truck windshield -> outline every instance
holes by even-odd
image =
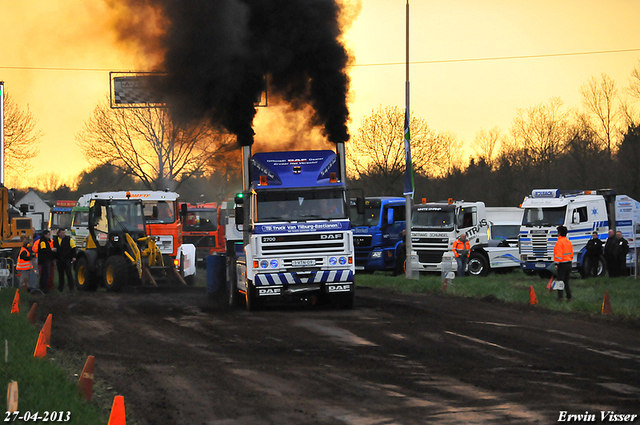
[[[148,224],[167,224],[175,222],[174,202],[164,201],[143,201],[145,216]],[[154,219],[153,214],[153,206],[157,206],[158,215]]]
[[[346,202],[345,191],[340,189],[329,189],[319,190],[307,189],[305,190],[273,191],[257,191],[257,222],[296,221],[302,221],[332,219],[346,219]]]
[[[414,209],[412,216],[412,228],[418,228],[426,230],[453,230],[454,226],[454,208],[438,207],[418,207]]]
[[[88,227],[89,221],[89,214],[88,209],[85,211],[75,211],[74,214],[72,222],[71,227]]]
[[[527,226],[556,226],[564,224],[566,210],[566,206],[560,207],[538,207],[526,208],[524,214],[522,225]]]
[[[217,227],[217,210],[188,210],[183,229],[186,231],[215,231]]]
[[[51,212],[51,220],[50,229],[59,229],[61,228],[68,229],[70,228],[72,216],[70,212]]]
[[[378,199],[365,199],[365,210],[363,215],[358,214],[356,205],[351,205],[350,210],[350,219],[352,226],[375,226],[379,224],[380,213],[381,207],[381,201]]]
[[[111,213],[109,216],[109,228],[113,231],[139,232],[144,230],[144,221],[141,204],[137,202],[127,201],[112,201],[110,205]]]

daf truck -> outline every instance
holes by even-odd
[[[349,202],[346,189],[343,144],[339,144],[338,153],[328,150],[251,153],[250,147],[243,147],[244,191],[235,197],[234,226],[242,231],[242,241],[237,243],[232,239],[233,235],[228,231],[228,293],[230,306],[243,299],[248,310],[259,308],[269,301],[301,300],[311,303],[329,302],[343,308],[353,308],[355,285],[354,245],[348,213]]]
[[[444,253],[452,252],[453,242],[464,232],[471,246],[468,267],[469,274],[476,276],[486,276],[491,270],[504,270],[515,269],[519,267],[518,252],[517,248],[508,246],[495,246],[489,243],[490,223],[484,202],[455,201],[451,199],[446,201],[418,204],[413,207],[411,229],[412,247],[418,262],[413,265],[415,269],[425,272],[441,272],[444,266],[446,270],[455,270],[454,259]],[[453,264],[443,264],[444,260]]]

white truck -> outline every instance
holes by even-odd
[[[476,276],[486,276],[491,270],[500,269],[513,269],[519,267],[518,252],[517,247],[489,243],[489,231],[490,223],[488,216],[490,209],[486,208],[483,202],[454,201],[451,199],[447,201],[414,205],[412,212],[411,235],[414,254],[412,258],[417,258],[417,263],[412,264],[416,270],[427,272],[441,272],[443,268],[443,261],[451,261],[450,257],[444,254],[452,251],[453,242],[462,233],[466,234],[471,246],[468,267],[469,274]],[[455,270],[455,266],[451,264],[444,264],[445,269]]]
[[[590,266],[586,260],[586,244],[591,237],[593,231],[597,231],[600,239],[606,240],[609,229],[620,231],[629,243],[630,251],[627,257],[627,264],[630,268],[635,262],[635,248],[638,231],[637,226],[640,221],[640,203],[625,195],[617,195],[612,189],[581,191],[562,191],[558,189],[536,189],[523,202],[524,216],[520,232],[520,256],[522,268],[526,273],[544,272],[553,264],[553,249],[557,239],[557,227],[562,224],[568,228],[568,237],[574,248],[573,268],[578,270],[583,277],[587,275]],[[601,256],[598,267],[598,275],[603,275],[606,271],[606,261]]]

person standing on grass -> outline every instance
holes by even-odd
[[[53,242],[54,246],[57,249],[56,254],[57,254],[56,263],[58,271],[58,291],[63,292],[65,284],[65,275],[67,278],[70,293],[74,291],[74,280],[72,270],[72,266],[76,259],[76,246],[74,241],[70,236],[66,235],[66,229],[59,229],[56,237]]]
[[[607,266],[609,274],[609,277],[615,277],[616,269],[615,271],[614,257],[613,252],[615,248],[616,239],[614,230],[610,229],[608,232],[608,237],[605,243],[604,248],[604,256]]]
[[[565,226],[562,225],[557,228],[558,234],[557,242],[554,247],[554,259],[557,279],[564,283],[564,290],[558,290],[558,301],[563,300],[563,292],[566,291],[567,301],[570,301],[572,297],[570,289],[569,282],[572,267],[573,253],[573,247],[567,236],[566,238],[568,232]]]
[[[614,267],[615,273],[615,277],[622,276],[626,276],[626,257],[629,251],[629,245],[627,241],[623,236],[621,231],[617,231],[615,237],[615,242],[614,247],[612,252],[613,258],[612,262]]]
[[[23,245],[18,255],[16,266],[16,272],[20,273],[22,282],[22,286],[30,292],[33,289],[30,284],[31,280],[31,275],[33,267],[32,262],[32,258],[33,254],[30,250],[31,245],[27,239],[23,240]]]
[[[466,269],[467,262],[470,254],[470,243],[467,239],[465,233],[462,233],[454,242],[452,247],[457,263],[457,277],[464,277]]]
[[[598,231],[592,231],[592,239],[589,240],[586,245],[586,251],[587,269],[590,274],[595,277],[599,276],[598,275],[598,268],[603,248],[603,242],[599,239]]]
[[[49,292],[49,280],[51,272],[51,267],[52,263],[55,258],[55,252],[51,245],[50,234],[49,230],[44,230],[38,244],[38,264],[40,271],[40,288],[42,292],[47,293]]]

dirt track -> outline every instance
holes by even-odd
[[[560,411],[596,414],[608,410],[640,414],[640,330],[639,325],[588,319],[546,312],[527,306],[508,306],[501,303],[434,296],[402,296],[365,288],[359,289],[354,310],[347,311],[325,308],[285,307],[250,313],[213,306],[201,292],[140,294],[79,293],[69,297],[48,297],[41,308],[41,314],[54,312],[52,345],[61,348],[80,349],[96,356],[96,380],[105,380],[126,398],[127,407],[141,424],[341,424],[364,425],[385,424],[556,423]]]

